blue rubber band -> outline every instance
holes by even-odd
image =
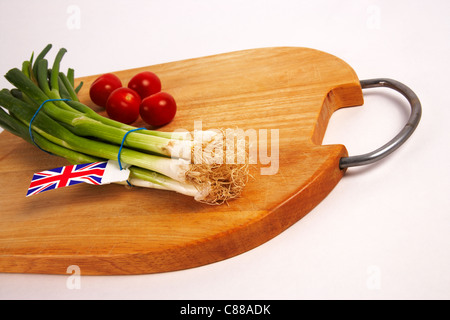
[[[135,129],[129,130],[124,136],[121,143],[119,150],[118,157],[117,157],[119,165],[120,170],[123,170],[120,158],[121,158],[121,154],[126,138],[127,137],[129,133],[140,130],[146,130],[146,128],[137,128]],[[128,180],[127,181],[128,185],[131,186],[132,186]]]
[[[42,103],[35,113],[31,119],[29,123],[29,134],[32,141],[34,145],[38,147],[41,150],[49,154],[53,155],[53,154],[43,149],[35,142],[34,137],[32,131],[32,126],[31,128],[32,123],[35,119],[39,112],[45,104],[45,103],[55,101],[70,101],[70,99],[49,99],[42,102]]]

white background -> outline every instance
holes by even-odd
[[[314,48],[336,55],[351,65],[361,79],[387,77],[401,81],[413,89],[422,101],[423,113],[420,125],[411,138],[394,154],[374,165],[351,169],[327,198],[308,215],[286,231],[260,247],[228,260],[189,270],[159,274],[132,276],[81,277],[79,289],[67,286],[69,275],[0,274],[0,298],[9,299],[274,299],[450,299],[449,130],[450,108],[447,95],[449,90],[450,24],[448,17],[450,2],[441,0],[419,1],[348,1],[224,0],[174,1],[97,1],[1,0],[0,5],[0,72],[4,73],[27,59],[32,51],[38,51],[48,43],[69,49],[63,63],[75,68],[77,77],[244,49],[275,46],[297,46]],[[351,155],[368,152],[382,145],[395,135],[409,118],[409,108],[404,99],[385,90],[365,90],[365,107],[337,111],[330,121],[324,144],[343,143]],[[11,87],[2,77],[0,87]]]

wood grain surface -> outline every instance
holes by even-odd
[[[307,214],[333,189],[345,172],[338,168],[339,157],[348,155],[343,145],[321,145],[329,118],[334,111],[342,107],[362,105],[363,99],[358,77],[352,68],[342,60],[324,52],[305,48],[277,47],[240,51],[116,72],[125,85],[138,71],[148,70],[154,72],[162,79],[162,90],[173,95],[177,102],[178,112],[173,122],[161,129],[165,131],[180,129],[193,130],[195,121],[201,121],[202,129],[236,128],[258,132],[258,145],[268,155],[278,150],[278,167],[274,174],[261,174],[261,170],[276,164],[258,161],[252,168],[253,179],[249,182],[241,198],[220,206],[210,206],[173,192],[115,185],[97,186],[82,184],[47,192],[26,198],[25,195],[33,173],[67,164],[65,160],[47,154],[7,132],[0,133],[0,173],[2,189],[0,200],[0,272],[66,274],[68,266],[77,265],[83,275],[141,274],[171,271],[195,267],[219,261],[242,253],[262,244],[277,235]],[[101,112],[88,98],[89,84],[98,76],[94,75],[77,80],[85,83],[79,95],[81,101]],[[277,130],[279,136],[278,143],[264,147],[262,134],[267,131],[269,140]]]

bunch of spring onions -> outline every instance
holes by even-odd
[[[223,145],[223,136],[215,131],[203,131],[201,141],[194,140],[192,134],[163,132],[154,130],[142,130],[131,132],[135,127],[115,121],[100,115],[79,101],[77,96],[82,84],[75,86],[74,70],[69,68],[66,74],[60,71],[61,60],[66,52],[64,48],[59,50],[51,67],[45,57],[52,46],[48,45],[36,58],[33,53],[30,60],[23,62],[21,69],[13,68],[4,77],[16,88],[0,90],[0,104],[7,112],[0,107],[0,126],[27,141],[52,154],[66,159],[73,164],[110,160],[117,160],[120,147],[123,141],[120,157],[121,161],[129,165],[130,175],[129,181],[133,186],[163,189],[177,192],[193,197],[198,201],[210,204],[221,204],[240,196],[248,177],[248,167],[246,163],[230,163],[210,161],[211,157],[202,153],[193,156],[193,150],[204,149],[207,145],[211,151],[211,144]],[[68,99],[65,101],[60,100],[42,103],[50,99]],[[30,121],[33,134],[30,136]],[[40,111],[36,112],[42,104]]]

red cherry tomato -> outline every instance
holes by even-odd
[[[165,92],[159,92],[148,97],[142,100],[140,107],[140,115],[142,119],[147,123],[153,126],[161,126],[166,124],[170,122],[174,117],[176,113],[176,103],[173,97],[169,94]]]
[[[106,107],[106,103],[109,96],[115,89],[122,87],[121,81],[115,74],[108,73],[99,77],[91,84],[89,94],[92,101],[97,105],[102,107]]]
[[[139,116],[139,109],[141,100],[138,94],[134,91],[130,89],[125,87],[121,87],[113,91],[110,95],[107,101],[106,106],[106,111],[109,117],[114,120],[127,124],[131,124],[137,120]]]
[[[153,94],[157,93],[161,91],[161,82],[157,75],[153,73],[148,71],[144,71],[135,75],[129,82],[128,85],[129,88],[134,90],[140,95],[141,99],[143,99]]]

